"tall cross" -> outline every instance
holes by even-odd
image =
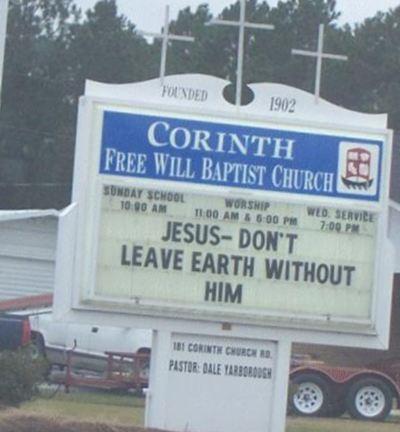
[[[161,85],[163,85],[166,71],[166,66],[168,46],[169,42],[173,40],[176,41],[193,42],[195,39],[192,37],[188,36],[174,35],[169,32],[169,18],[170,12],[169,7],[167,4],[165,14],[164,25],[162,33],[145,32],[140,32],[143,36],[148,36],[162,40],[161,58],[160,71],[160,75]]]
[[[3,73],[4,65],[5,47],[7,28],[8,9],[8,5],[9,1],[7,0],[0,0],[0,105],[1,103],[2,89]]]
[[[240,16],[239,21],[232,21],[217,19],[213,19],[205,25],[217,25],[234,26],[239,27],[238,57],[237,64],[236,94],[235,103],[237,106],[241,105],[241,94],[243,78],[244,47],[244,37],[246,28],[269,30],[273,30],[275,26],[271,25],[246,22],[245,18],[246,12],[246,0],[240,0]]]
[[[317,59],[316,75],[315,82],[315,103],[318,103],[320,96],[321,81],[322,69],[322,62],[324,58],[329,59],[345,61],[348,60],[348,57],[343,55],[328,54],[323,52],[324,46],[324,25],[320,23],[319,28],[318,43],[317,52],[308,51],[295,49],[292,49],[292,54],[297,55],[316,57]]]

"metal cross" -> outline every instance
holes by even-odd
[[[164,25],[162,33],[144,32],[139,33],[145,36],[148,36],[159,39],[162,39],[161,59],[160,70],[160,75],[161,85],[163,85],[165,76],[166,69],[167,53],[169,41],[175,40],[176,41],[193,42],[195,39],[192,37],[188,36],[174,35],[169,33],[169,20],[170,10],[167,4],[165,15]]]
[[[244,37],[246,28],[269,30],[273,30],[274,26],[273,25],[245,22],[246,4],[246,0],[240,0],[240,16],[239,21],[232,21],[217,19],[213,19],[205,25],[217,25],[234,26],[239,27],[238,57],[237,64],[236,96],[235,104],[238,106],[241,105],[241,95],[243,76],[244,47]]]
[[[3,78],[4,60],[5,51],[6,33],[7,28],[8,10],[8,6],[9,0],[0,0],[0,103],[1,105],[2,87]]]
[[[317,52],[308,51],[295,49],[292,49],[292,54],[297,55],[316,57],[317,59],[316,77],[315,82],[315,103],[318,103],[320,96],[321,79],[322,71],[322,61],[324,58],[329,59],[346,61],[349,57],[342,55],[329,54],[323,52],[324,44],[324,25],[320,23],[319,27],[318,44]]]

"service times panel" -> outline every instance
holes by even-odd
[[[109,183],[102,186],[99,238],[96,265],[96,279],[93,298],[123,302],[126,307],[152,306],[214,312],[244,313],[259,317],[284,314],[306,317],[321,317],[332,320],[369,320],[371,312],[378,215],[372,212],[265,200],[258,200],[137,187],[128,187]]]

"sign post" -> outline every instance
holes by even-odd
[[[266,341],[259,341],[248,339],[169,333],[159,331],[154,341],[154,346],[162,352],[158,352],[152,365],[152,382],[146,405],[146,424],[150,427],[180,431],[244,431],[284,431],[286,407],[286,392],[289,373],[290,344],[284,342]]]
[[[80,322],[106,321],[112,325],[154,329],[149,389],[146,406],[146,426],[179,431],[284,431],[291,342],[382,348],[388,345],[392,275],[391,246],[387,239],[388,174],[391,134],[386,128],[386,116],[355,113],[322,101],[316,106],[314,96],[286,86],[274,84],[250,84],[255,96],[253,102],[239,110],[222,98],[227,81],[203,75],[166,76],[162,87],[159,80],[127,85],[109,85],[89,82],[80,105],[72,206],[61,217],[57,259],[54,313],[58,319]]]

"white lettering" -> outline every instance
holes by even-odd
[[[167,122],[156,122],[151,125],[148,131],[148,138],[149,142],[152,146],[159,147],[163,147],[168,145],[168,142],[166,141],[163,142],[157,141],[155,133],[158,126],[162,126],[166,132],[171,128]]]
[[[295,142],[294,140],[288,139],[283,140],[282,138],[274,138],[274,152],[272,157],[274,158],[281,159],[293,160],[293,146]],[[285,155],[281,157],[281,151],[283,151]]]
[[[303,170],[286,168],[281,165],[274,166],[272,173],[272,183],[275,188],[292,190],[309,191],[314,191],[328,193],[333,193],[334,178],[334,174],[327,172],[313,172],[309,170]]]
[[[172,130],[170,136],[170,142],[171,146],[177,149],[184,149],[188,147],[190,145],[191,141],[191,135],[188,129],[180,127],[179,127]],[[183,139],[183,141],[178,139],[180,135]]]
[[[184,127],[179,127],[171,128],[171,125],[165,121],[159,121],[150,125],[148,132],[148,138],[150,146],[159,147],[166,147],[170,146],[178,150],[183,150],[187,149],[207,152],[226,153],[233,155],[240,154],[245,156],[250,155],[258,157],[267,157],[267,147],[272,147],[270,158],[279,159],[294,160],[293,154],[295,141],[291,139],[275,138],[267,136],[227,133],[220,131],[212,131],[201,129],[192,129]]]
[[[106,152],[105,171],[110,171],[110,164],[111,166],[114,162],[116,153],[116,149],[112,148],[108,148],[107,147]]]

